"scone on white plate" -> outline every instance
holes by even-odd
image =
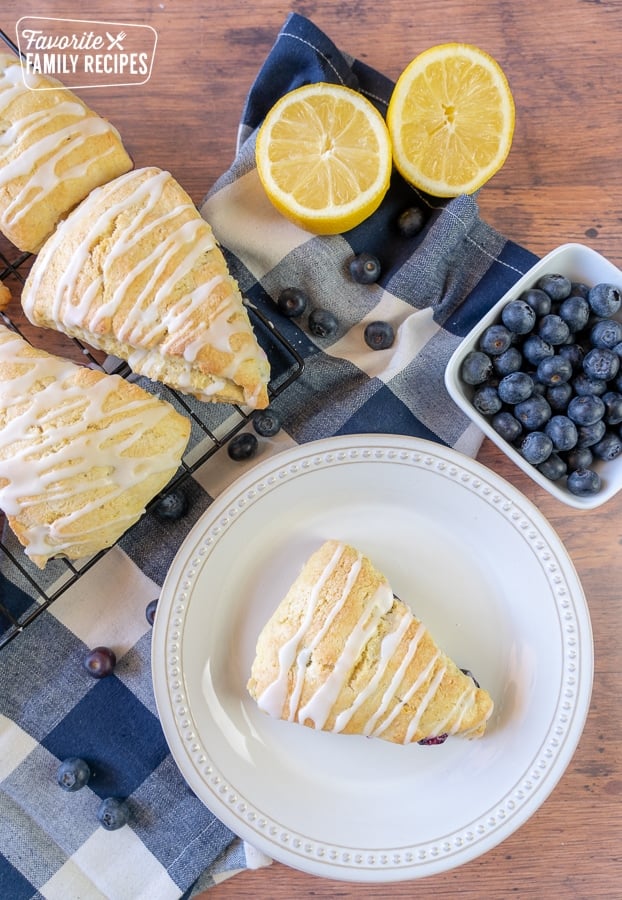
[[[268,406],[269,363],[258,343],[240,293],[212,231],[179,183],[166,171],[151,167],[132,171],[93,191],[58,227],[39,253],[23,289],[22,306],[31,323],[61,331],[127,361],[134,372],[206,401],[238,403],[253,409]]]
[[[395,597],[387,580],[361,552],[346,544],[329,539],[308,559],[296,580],[260,633],[247,689],[262,711],[272,716],[323,731],[364,735],[402,744],[415,742],[440,743],[453,734],[472,738],[482,736],[494,706],[490,695],[441,650],[423,623],[416,618],[405,603]]]
[[[118,376],[80,366],[37,349],[7,327],[0,325],[0,508],[28,556],[42,569],[51,557],[84,558],[110,546],[142,516],[149,501],[170,481],[177,471],[190,435],[190,423],[173,406]]]
[[[0,230],[19,250],[36,252],[61,219],[96,187],[130,170],[133,164],[115,127],[93,111],[75,94],[51,77],[26,72],[16,54],[0,51]]]

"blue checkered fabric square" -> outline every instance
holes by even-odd
[[[167,570],[185,535],[217,494],[240,472],[221,450],[185,484],[191,507],[181,521],[164,523],[150,512],[0,654],[0,897],[13,899],[106,897],[110,900],[166,900],[191,895],[238,869],[270,862],[240,841],[206,809],[185,784],[166,746],[153,698],[150,664],[150,627],[145,616],[146,605],[157,597]],[[340,50],[308,19],[294,13],[287,19],[250,92],[243,113],[234,163],[207,194],[200,210],[213,227],[244,294],[273,321],[305,360],[304,373],[276,399],[287,441],[298,443],[343,433],[402,433],[438,441],[474,456],[482,437],[455,407],[443,387],[444,367],[461,338],[536,259],[531,253],[500,235],[480,218],[474,197],[442,201],[420,194],[395,176],[384,203],[368,221],[343,236],[313,237],[281,219],[265,198],[254,165],[254,136],[267,111],[282,93],[310,81],[332,81],[358,89],[385,113],[393,83]],[[334,311],[340,326],[328,339],[312,335],[303,319],[294,321],[279,316],[275,301],[282,286],[304,287],[314,304]],[[0,594],[4,607],[17,616],[37,602],[29,579],[1,564]],[[60,759],[83,755],[94,772],[87,787],[72,795],[59,789],[54,778]],[[347,275],[348,258],[363,249],[378,255],[383,273],[376,285],[355,285]],[[115,832],[100,828],[95,811],[104,796],[126,797],[131,811],[130,823]],[[102,644],[113,647],[119,659],[113,676],[96,681],[81,668],[87,649]],[[425,229],[413,239],[400,238],[393,227],[397,214],[416,200],[429,213]],[[391,351],[369,351],[361,337],[366,323],[377,318],[393,323],[397,339]],[[56,578],[55,562],[51,562],[47,577]]]

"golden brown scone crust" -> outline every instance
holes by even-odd
[[[61,219],[96,187],[130,170],[132,162],[115,127],[93,112],[84,102],[54,79],[45,76],[26,74],[30,88],[24,82],[23,66],[13,53],[0,53],[0,121],[2,135],[0,143],[0,230],[15,246],[24,251],[36,252]]]
[[[80,560],[110,546],[142,515],[148,502],[168,483],[177,470],[190,434],[190,424],[172,406],[122,378],[77,365],[41,351],[4,326],[0,325],[0,506],[14,532],[34,562],[41,567],[54,555]]]
[[[31,322],[44,327],[55,328],[127,361],[134,371],[202,400],[239,403],[258,409],[268,405],[269,366],[265,353],[258,345],[239,291],[208,223],[200,215],[188,195],[169,173],[152,167],[133,171],[95,191],[60,225],[36,259],[22,294],[22,305]]]
[[[325,731],[376,736],[395,743],[409,743],[446,734],[481,737],[494,707],[490,695],[475,685],[439,648],[430,634],[404,603],[394,597],[386,579],[367,558],[348,545],[328,540],[312,556],[260,634],[247,690],[263,710],[271,715]]]

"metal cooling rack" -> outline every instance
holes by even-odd
[[[76,562],[60,558],[51,560],[42,571],[30,561],[0,513],[0,649],[16,637],[98,561],[109,550],[104,550],[92,557]],[[163,496],[178,488],[248,422],[253,413],[235,405],[201,403],[158,384],[153,386],[160,397],[167,400],[191,421],[191,437],[179,470],[170,483],[149,504],[148,510]],[[300,355],[263,312],[253,304],[246,303],[257,339],[267,353],[273,374],[268,388],[271,401],[288,388],[302,373],[304,362]],[[0,279],[12,292],[12,300],[8,309],[0,313],[0,321],[35,344],[36,332],[21,315],[19,297],[34,257],[27,253],[20,253],[0,235]],[[133,377],[126,362],[95,357],[91,350],[76,339],[66,338],[70,357],[82,356],[86,364],[123,377]],[[151,386],[141,381],[146,390]]]

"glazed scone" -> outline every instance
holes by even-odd
[[[494,705],[490,695],[441,651],[424,625],[415,617],[405,603],[395,597],[386,578],[376,570],[368,558],[349,545],[328,540],[307,561],[300,574],[260,634],[247,690],[263,711],[271,716],[325,731],[376,737],[400,744],[419,742],[441,743],[447,736],[459,734],[471,738],[483,735]]]
[[[36,252],[61,219],[96,187],[132,169],[132,161],[113,125],[88,108],[84,102],[54,79],[27,72],[15,54],[0,52],[0,230],[15,246],[24,251]]]
[[[254,410],[268,405],[269,366],[265,352],[258,344],[241,295],[208,223],[201,217],[188,195],[169,173],[152,167],[135,170],[95,190],[63,221],[39,253],[21,294],[24,312],[33,324],[62,331],[128,362],[133,371],[204,401],[218,401],[244,404]]]
[[[28,556],[42,569],[51,557],[84,558],[112,545],[143,513],[148,502],[169,482],[176,472],[190,435],[190,424],[171,405],[118,376],[80,366],[35,348],[11,330],[0,324],[0,507]]]

